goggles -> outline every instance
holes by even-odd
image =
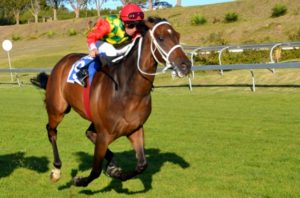
[[[144,13],[142,12],[131,12],[133,13],[129,13],[128,16],[129,19],[132,20],[138,19],[139,16],[142,21],[144,18]]]
[[[125,22],[124,24],[125,28],[132,29],[141,25],[141,22],[136,21],[134,22]]]

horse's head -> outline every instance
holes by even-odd
[[[191,62],[185,54],[179,41],[180,37],[180,34],[174,30],[172,26],[165,20],[157,18],[148,18],[145,24],[149,29],[151,40],[151,52],[154,58],[157,62],[166,64],[166,68],[172,68],[176,72],[177,76],[182,77],[189,74],[191,70]]]

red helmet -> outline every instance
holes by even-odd
[[[137,4],[129,3],[122,8],[120,12],[120,16],[121,20],[125,22],[130,21],[140,21],[144,19],[144,14],[142,10]]]

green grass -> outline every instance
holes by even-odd
[[[49,180],[49,173],[52,168],[52,155],[51,146],[47,139],[45,127],[47,120],[43,102],[44,92],[27,85],[19,88],[15,85],[0,84],[0,136],[0,197],[125,197],[129,196],[134,197],[300,197],[300,151],[299,116],[300,96],[298,88],[265,88],[261,87],[254,93],[242,87],[194,87],[193,92],[189,92],[185,87],[175,87],[165,86],[178,83],[161,76],[156,79],[155,86],[162,86],[153,90],[153,111],[145,127],[146,152],[149,165],[148,169],[139,177],[122,183],[111,179],[103,174],[86,188],[69,187],[67,184],[75,173],[81,176],[89,174],[93,150],[93,145],[85,138],[84,133],[88,123],[73,112],[67,116],[59,127],[58,144],[63,164],[61,181],[53,185]],[[135,164],[133,152],[126,138],[121,138],[112,144],[111,148],[117,155],[117,159],[125,169],[133,168]]]

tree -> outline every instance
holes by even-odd
[[[48,0],[46,1],[49,6],[50,4],[51,9],[52,7],[53,13],[53,20],[56,21],[57,19],[57,11],[59,7],[65,0]]]
[[[149,6],[149,10],[152,10],[153,9],[153,5],[152,7],[153,4],[153,1],[152,0],[148,0]]]
[[[81,9],[87,6],[88,0],[68,0],[68,1],[70,4],[75,13],[75,17],[78,18],[80,17],[80,9]]]
[[[100,14],[100,11],[103,4],[104,3],[108,1],[109,0],[94,0],[96,7],[97,11],[97,15],[99,18]]]
[[[4,11],[5,15],[7,14],[5,13],[12,13],[16,21],[17,26],[20,22],[20,14],[21,14],[28,8],[28,4],[29,4],[28,0],[16,0],[6,1],[1,0],[0,2],[1,6]],[[7,17],[6,15],[5,17]]]
[[[120,0],[123,5],[126,5],[128,3],[134,3],[138,4],[143,3],[145,3],[149,0]]]
[[[9,24],[9,22],[12,17],[13,16],[9,16],[9,10],[6,3],[5,4],[4,0],[0,0],[0,25],[5,25]]]
[[[38,15],[40,11],[40,4],[39,0],[31,0],[31,8],[29,9],[31,13],[34,17],[35,21],[35,23],[38,23]]]

